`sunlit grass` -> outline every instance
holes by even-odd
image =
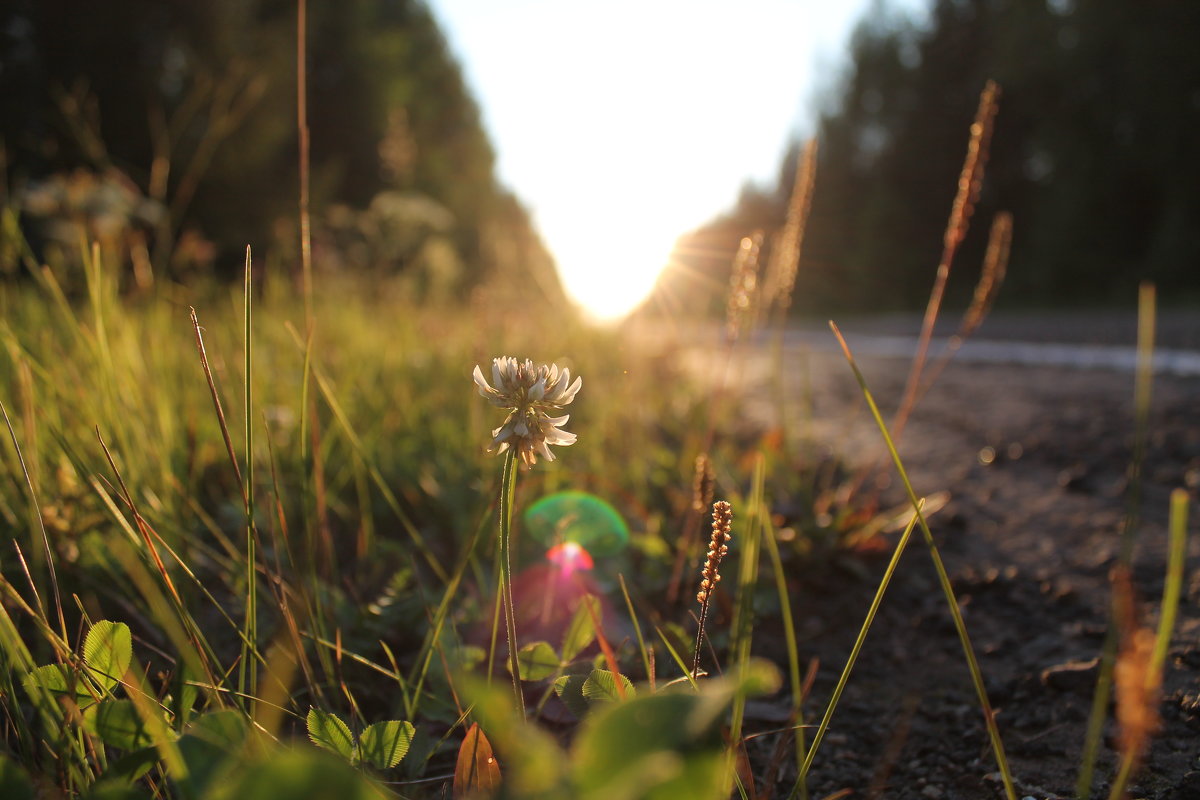
[[[788,569],[880,535],[888,517],[864,486],[874,467],[831,481],[804,458],[813,445],[788,434],[789,398],[776,388],[773,426],[763,429],[743,413],[747,354],[770,361],[777,388],[790,365],[780,344],[769,357],[751,339],[774,309],[777,342],[781,343],[793,273],[777,253],[798,254],[816,154],[812,149],[796,177],[797,200],[765,276],[757,270],[763,234],[744,238],[731,275],[726,326],[710,347],[649,328],[597,329],[544,299],[497,284],[478,287],[470,303],[428,302],[410,282],[316,275],[297,293],[289,276],[256,273],[248,251],[242,287],[161,285],[137,296],[119,293],[120,264],[105,263],[98,247],[84,253],[81,285],[41,268],[28,281],[0,284],[0,382],[8,435],[0,463],[0,518],[15,535],[0,557],[0,710],[7,719],[0,786],[33,797],[33,783],[76,797],[156,798],[297,797],[432,797],[494,791],[521,798],[751,797],[759,782],[744,744],[755,736],[795,737],[794,797],[808,796],[807,779],[903,552],[919,527],[963,653],[1007,797],[1018,788],[951,579],[895,443],[915,402],[930,388],[922,343],[892,427],[885,423],[861,370],[834,327],[912,509],[812,739],[803,730],[805,692]],[[1187,503],[1180,491],[1173,497],[1168,577],[1154,650],[1130,687],[1150,720],[1181,590]],[[782,670],[755,657],[755,626],[772,614],[775,595],[788,660],[788,726],[768,732],[746,731],[747,699],[779,690]],[[588,376],[586,393],[514,373],[492,388],[471,369],[510,352]],[[697,532],[711,507],[718,527],[699,582]],[[1113,792],[1123,789],[1138,764],[1145,736],[1125,748]],[[535,533],[535,509],[566,495],[577,501]],[[1150,364],[1153,297],[1143,294],[1142,364]],[[1146,435],[1150,373],[1137,381],[1139,443]],[[964,168],[965,186],[976,192],[981,139],[977,131]],[[957,199],[948,229],[961,239],[974,195]],[[954,249],[948,245],[925,324],[931,328]],[[619,532],[584,536],[584,507]],[[774,516],[775,505],[805,508],[781,536]],[[500,426],[479,392],[516,414]],[[1098,727],[1107,708],[1107,675],[1097,691]],[[574,443],[555,418],[569,402]],[[984,315],[1003,264],[978,298]],[[551,464],[543,443],[573,446]],[[1135,481],[1125,544],[1137,525]],[[698,616],[677,602],[700,592]],[[496,657],[502,615],[509,652]],[[773,585],[760,576],[765,549]],[[499,463],[485,451],[508,445]]]

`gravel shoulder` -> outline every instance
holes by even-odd
[[[1096,673],[1092,661],[1101,651],[1111,595],[1110,575],[1126,510],[1133,432],[1133,375],[1122,371],[952,362],[915,410],[899,447],[918,493],[950,492],[948,504],[931,519],[983,670],[1021,793],[1036,798],[1071,797]],[[814,797],[850,787],[855,795],[902,798],[996,798],[1003,794],[963,655],[923,543],[915,537],[875,624],[810,778]],[[1176,487],[1189,488],[1193,495],[1185,592],[1167,665],[1160,707],[1162,726],[1131,789],[1131,796],[1169,800],[1200,797],[1200,543],[1194,497],[1200,485],[1200,378],[1160,376],[1155,380],[1133,581],[1144,625],[1155,625],[1164,576],[1168,494]],[[849,369],[839,355],[796,345],[783,352],[789,428],[808,431],[840,458],[865,465],[884,457],[882,445]],[[803,659],[818,658],[821,664],[808,704],[810,717],[823,710],[887,560],[886,552],[856,558],[856,565],[791,576]],[[778,416],[769,356],[752,351],[740,358],[738,382],[747,389],[746,412],[767,426]],[[888,417],[903,391],[908,360],[874,357],[859,360],[874,395]],[[1114,727],[1109,725],[1094,796],[1105,796],[1114,768]],[[1190,348],[1197,320],[1188,316],[1171,328],[1171,344]],[[1023,323],[1027,339],[1061,335]],[[889,502],[903,499],[894,483],[883,490]],[[875,332],[852,324],[851,342]],[[778,791],[785,792],[792,779],[785,766]],[[1001,336],[1001,324],[985,335]]]

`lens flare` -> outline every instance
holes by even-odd
[[[530,506],[524,516],[526,530],[537,541],[550,548],[567,543],[574,543],[591,556],[600,557],[613,555],[626,548],[629,538],[629,528],[620,514],[613,506],[601,499],[584,491],[572,490],[549,495]]]
[[[576,542],[568,541],[557,544],[550,548],[546,555],[547,559],[559,568],[560,572],[566,575],[583,570],[591,570],[594,565],[594,561],[589,552]]]

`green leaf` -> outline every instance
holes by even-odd
[[[407,754],[415,732],[414,726],[410,722],[393,720],[370,725],[363,732],[360,738],[360,749],[363,760],[379,769],[388,769],[396,766]]]
[[[579,796],[665,800],[687,797],[691,800],[714,800],[729,796],[723,780],[723,748],[719,725],[695,718],[702,700],[693,693],[659,693],[599,709],[584,722],[577,737],[571,760]]]
[[[84,725],[89,732],[97,736],[107,745],[128,751],[136,750],[151,745],[153,740],[134,704],[129,700],[110,700],[94,705],[84,712]]]
[[[347,800],[384,800],[385,795],[373,782],[349,766],[344,760],[323,752],[307,748],[296,750],[273,748],[258,759],[240,759],[236,767],[223,773],[208,791],[200,796],[205,800]]]
[[[126,787],[143,776],[159,762],[160,758],[157,748],[150,746],[127,753],[115,761],[111,762],[101,777],[101,782],[108,786],[115,787]]]
[[[105,691],[111,691],[123,677],[129,666],[132,657],[131,634],[127,624],[101,620],[94,624],[86,637],[84,647],[84,660],[90,671],[92,676]]]
[[[29,777],[23,768],[4,754],[0,754],[0,796],[8,800],[34,800],[34,789]]]
[[[127,785],[117,782],[114,778],[113,782],[103,781],[96,784],[85,796],[85,800],[154,800],[140,787]]]
[[[53,664],[36,668],[25,676],[23,683],[27,693],[35,699],[39,691],[46,691],[56,696],[70,695],[81,708],[96,702],[97,698],[83,677],[65,665]]]
[[[448,648],[447,654],[449,662],[456,670],[468,672],[483,664],[487,656],[486,651],[481,647],[474,645],[460,645],[460,646]]]
[[[567,664],[592,643],[595,637],[595,629],[593,619],[600,619],[601,607],[599,599],[589,594],[583,597],[564,635],[561,653],[563,662]]]
[[[615,676],[610,670],[593,670],[582,685],[582,694],[590,703],[605,702],[615,702],[621,700],[621,693],[618,692],[616,680],[619,678],[624,689],[624,697],[631,700],[636,693],[632,684],[629,679],[622,675]]]
[[[578,674],[570,674],[559,677],[554,683],[554,690],[568,710],[577,717],[582,718],[587,715],[590,707],[583,694],[583,686],[586,680],[586,676]]]
[[[205,714],[197,718],[186,730],[178,744],[189,772],[186,778],[176,776],[185,797],[207,797],[209,789],[225,774],[230,762],[242,762],[242,749],[247,736],[248,729],[245,717],[237,711],[225,710]]]
[[[171,683],[171,694],[166,704],[170,709],[177,723],[181,728],[191,721],[194,707],[199,694],[199,689],[193,682],[186,665],[181,665],[172,676]]]
[[[559,658],[549,643],[542,641],[526,644],[518,653],[518,662],[521,679],[527,681],[537,681],[542,680],[558,673],[561,667]]]
[[[352,734],[348,727],[337,715],[311,708],[307,718],[307,728],[310,738],[314,744],[341,755],[348,760],[352,762],[356,760],[356,749]]]

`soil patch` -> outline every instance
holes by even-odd
[[[1127,373],[1019,366],[951,364],[914,413],[899,447],[918,494],[949,490],[951,500],[930,522],[964,612],[1021,794],[1041,798],[1072,796],[1110,600],[1110,575],[1124,518],[1133,433],[1133,376]],[[966,664],[926,549],[919,536],[912,539],[810,776],[811,797],[850,788],[856,797],[992,799],[1004,796]],[[1200,378],[1158,377],[1155,386],[1133,581],[1145,624],[1154,625],[1163,584],[1168,493],[1175,487],[1200,487]],[[1129,794],[1157,800],[1200,798],[1200,540],[1194,534],[1189,542],[1186,592],[1169,656],[1160,706],[1162,727]],[[791,579],[803,659],[818,657],[821,665],[806,710],[813,724],[825,705],[888,559],[887,552]],[[797,351],[785,353],[788,397],[812,393],[812,417],[790,408],[790,425],[806,425],[840,457],[862,465],[883,457],[882,445],[846,363],[837,355]],[[878,358],[860,361],[875,397],[888,416],[902,393],[908,361]],[[748,410],[765,421],[777,413],[764,359],[746,359],[743,381],[761,400]],[[1106,733],[1093,796],[1106,796],[1114,768],[1114,725]],[[775,796],[784,796],[794,778],[794,766],[785,763]],[[773,633],[760,629],[755,642],[769,651]],[[889,501],[903,500],[895,484],[882,490]],[[757,758],[766,758],[771,742],[764,736]],[[1190,530],[1196,531],[1194,502]]]

